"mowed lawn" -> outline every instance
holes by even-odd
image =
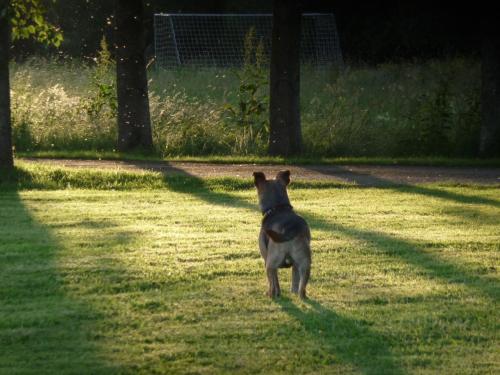
[[[267,284],[256,241],[261,218],[250,181],[240,185],[188,179],[170,185],[167,178],[164,187],[111,189],[0,189],[0,374],[168,374],[271,373],[306,374],[356,373],[377,374],[435,373],[440,374],[491,374],[500,372],[499,317],[500,191],[499,187],[433,186],[369,188],[329,184],[292,184],[289,192],[294,208],[308,220],[312,229],[313,267],[308,300],[302,301],[289,293],[290,270],[279,271],[284,295],[273,301],[265,296]]]

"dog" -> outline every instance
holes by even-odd
[[[262,223],[258,240],[260,252],[264,260],[269,285],[268,296],[272,298],[280,296],[281,292],[278,277],[278,268],[285,268],[292,267],[292,277],[291,292],[299,295],[302,299],[306,298],[306,287],[310,276],[311,262],[311,255],[310,244],[311,238],[309,226],[303,218],[295,213],[290,203],[287,192],[287,187],[290,182],[290,171],[279,171],[274,180],[268,180],[263,172],[254,172],[253,176],[258,195],[259,205],[263,215]]]

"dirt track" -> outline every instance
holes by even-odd
[[[333,166],[317,165],[294,166],[286,165],[220,164],[177,162],[152,162],[130,161],[48,159],[47,159],[21,159],[26,162],[36,164],[45,164],[76,168],[92,168],[120,170],[148,170],[157,171],[167,174],[185,174],[200,177],[221,177],[226,176],[247,178],[252,176],[252,171],[262,171],[272,177],[280,169],[289,169],[292,173],[292,179],[329,180],[354,183],[367,186],[378,186],[392,184],[413,184],[439,182],[474,183],[483,184],[500,184],[500,168],[450,167],[393,166],[367,166],[337,165]]]

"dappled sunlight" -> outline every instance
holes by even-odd
[[[126,371],[180,371],[188,367],[210,372],[259,371],[302,371],[307,368],[320,372],[332,367],[342,372],[376,373],[386,368],[396,374],[446,363],[451,368],[457,355],[474,362],[491,351],[493,299],[498,297],[495,254],[498,234],[493,221],[478,222],[477,230],[470,230],[470,219],[445,211],[462,207],[474,208],[478,214],[494,215],[497,207],[486,204],[468,204],[377,188],[291,188],[289,193],[293,206],[307,218],[312,229],[313,268],[309,302],[303,302],[289,293],[290,270],[279,271],[285,295],[274,303],[265,296],[266,282],[263,264],[256,243],[261,218],[254,189],[238,188],[228,190],[219,182],[185,176],[180,178],[162,178],[164,188],[120,191],[88,190],[22,191],[20,196],[30,213],[27,218],[48,233],[58,249],[51,262],[59,284],[57,295],[80,309],[81,329],[92,352],[111,368]],[[496,189],[445,188],[455,193],[496,199]],[[425,367],[419,362],[420,351],[434,351],[445,346]],[[35,237],[26,237],[27,250]],[[466,236],[467,242],[456,238]]]
[[[500,69],[494,16],[481,17],[482,28],[468,27],[470,7],[379,2],[364,6],[342,2],[286,0],[233,2],[91,1],[12,0],[0,4],[0,373],[50,375],[201,374],[353,374],[374,375],[495,373],[499,368],[498,314],[500,297],[500,169],[498,110]]]
[[[465,287],[476,289],[484,295],[494,298],[498,293],[498,285],[492,284],[496,273],[495,266],[486,271],[484,262],[494,255],[499,234],[495,223],[486,221],[476,228],[471,228],[469,222],[464,222],[453,217],[439,215],[443,208],[455,204],[450,202],[437,205],[433,199],[422,200],[412,196],[405,198],[404,205],[397,194],[384,194],[383,190],[372,189],[372,197],[363,201],[363,206],[343,206],[341,200],[350,198],[340,190],[337,195],[339,202],[338,209],[330,216],[325,215],[325,211],[314,206],[302,211],[310,220],[314,235],[314,229],[339,235],[349,247],[349,242],[353,243],[359,254],[367,265],[367,277],[376,278],[377,273],[386,279],[390,274],[391,280],[383,284],[384,288],[394,285],[400,286],[408,283],[429,284],[440,290],[454,289],[458,292]],[[491,214],[499,210],[486,204],[481,210]],[[379,215],[379,210],[389,210],[393,213],[388,215]],[[415,291],[415,285],[410,285],[409,291]],[[397,205],[391,202],[392,199],[398,201]],[[409,216],[406,207],[411,207]],[[333,253],[340,258],[342,254]],[[326,246],[331,247],[329,243],[325,241]],[[480,254],[484,257],[479,261]]]

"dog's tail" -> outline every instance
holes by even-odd
[[[273,241],[278,243],[285,242],[292,240],[295,236],[295,234],[288,234],[288,235],[276,232],[271,229],[265,229],[266,234],[270,237]]]

